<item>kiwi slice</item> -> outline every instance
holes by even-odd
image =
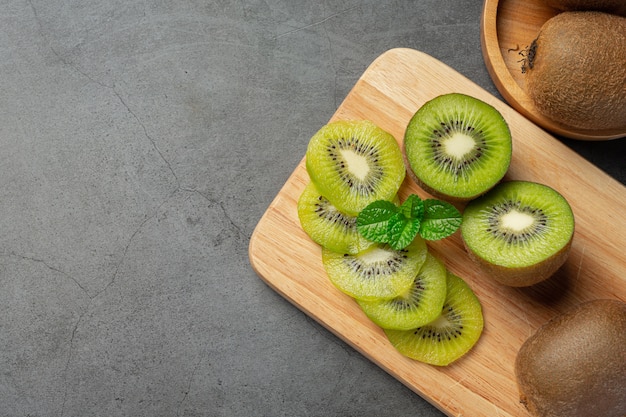
[[[532,285],[549,277],[566,261],[574,234],[574,217],[571,207],[563,196],[551,187],[538,183],[526,181],[510,181],[501,183],[483,196],[469,203],[464,210],[461,228],[461,235],[470,256],[489,274],[498,281],[507,285],[520,287]]]
[[[299,198],[297,208],[301,226],[314,242],[332,251],[351,254],[355,254],[374,244],[359,233],[356,227],[356,217],[342,213],[318,191],[314,183],[309,182]]]
[[[354,255],[338,253],[322,248],[322,261],[330,280],[338,289],[354,298],[368,300],[393,298],[405,291],[411,286],[415,277],[426,260],[427,250],[426,242],[418,235],[412,243],[402,250],[395,250],[386,244],[376,244]]]
[[[404,330],[413,329],[432,321],[439,315],[446,297],[446,269],[443,263],[434,256],[428,252],[425,262],[413,281],[412,285],[405,291],[398,296],[388,300],[377,299],[372,301],[356,300],[365,313],[371,320],[382,328]]]
[[[427,102],[414,114],[407,127],[404,140],[404,152],[410,177],[426,191],[439,198],[451,201],[467,201],[485,193],[501,180],[509,168],[512,154],[512,140],[508,125],[500,113],[492,106],[476,98],[458,93],[451,93],[439,96]]]
[[[415,329],[407,330],[399,330],[383,329],[392,345],[402,354],[413,359],[426,363],[439,366],[446,366],[466,354],[477,342],[483,330],[484,322],[481,304],[469,285],[461,278],[447,271],[447,292],[446,299],[438,317],[431,322]]]
[[[320,129],[309,141],[306,154],[306,168],[312,181],[321,193],[339,210],[346,214],[355,216],[370,203],[377,200],[391,200],[397,193],[406,174],[401,149],[393,136],[369,121],[338,121],[329,123]]]

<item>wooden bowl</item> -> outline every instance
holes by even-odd
[[[559,12],[545,5],[542,0],[485,0],[481,20],[481,43],[484,60],[489,73],[496,87],[508,103],[519,112],[536,124],[552,133],[572,139],[587,140],[606,140],[615,139],[626,136],[626,132],[613,129],[601,130],[582,130],[561,124],[545,117],[538,111],[530,98],[526,93],[524,75],[521,70],[524,51],[536,36],[540,28],[548,20]]]

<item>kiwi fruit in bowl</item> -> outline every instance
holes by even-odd
[[[502,179],[509,167],[512,153],[512,139],[508,124],[498,110],[492,106],[476,98],[461,93],[450,93],[435,97],[419,108],[411,119],[406,129],[403,143],[404,155],[409,176],[420,186],[435,197],[453,202],[464,202],[473,199],[489,190]]]
[[[328,123],[316,132],[309,141],[306,153],[306,167],[308,174],[320,193],[341,212],[348,215],[357,216],[364,207],[377,200],[392,200],[397,193],[406,175],[401,149],[393,136],[368,120],[341,120]]]
[[[561,267],[568,257],[574,234],[575,221],[573,212],[567,200],[556,190],[546,185],[528,181],[515,180],[500,183],[486,194],[470,202],[464,209],[461,227],[461,237],[469,255],[486,273],[497,281],[508,286],[521,287],[533,285],[550,277]]]
[[[545,22],[527,49],[522,67],[526,92],[537,111],[563,128],[583,133],[601,133],[618,137],[626,134],[626,17],[597,11],[572,11],[559,13]]]
[[[524,342],[517,354],[515,364],[515,373],[521,401],[533,416],[540,417],[626,417],[626,303],[616,299],[597,299],[584,302],[548,321]]]

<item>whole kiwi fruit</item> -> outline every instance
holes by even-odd
[[[626,135],[626,17],[595,11],[561,12],[545,22],[526,52],[523,69],[526,74],[526,92],[540,113],[564,127],[581,131],[604,131]]]
[[[623,0],[544,0],[544,3],[549,6],[560,11],[586,11],[590,10],[595,11],[599,11],[626,16],[626,2]]]
[[[534,416],[543,417],[622,417],[626,416],[626,303],[616,299],[599,299],[581,303],[572,309],[555,317],[546,323],[524,342],[517,355],[515,365],[515,373],[520,393],[520,400]]]

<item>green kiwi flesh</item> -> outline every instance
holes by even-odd
[[[451,201],[467,201],[485,193],[502,179],[510,165],[512,150],[512,139],[508,125],[498,110],[483,101],[467,95],[456,93],[451,93],[438,96],[427,102],[417,110],[407,126],[404,139],[404,154],[409,175],[419,185],[434,196]]]
[[[427,248],[425,241],[417,235],[412,243],[402,250],[395,250],[385,244],[375,244],[364,250],[354,255],[338,253],[322,248],[322,261],[329,279],[339,290],[356,299],[372,300],[393,298],[406,291],[412,284],[417,274],[426,260]]]
[[[333,251],[342,253],[355,254],[374,244],[361,235],[356,228],[356,217],[345,214],[340,211],[327,200],[317,189],[313,183],[309,182],[299,198],[297,206],[299,219],[302,227],[312,240],[321,246]]]
[[[446,366],[460,358],[470,351],[479,339],[483,329],[484,323],[482,308],[478,299],[467,283],[459,277],[447,271],[447,291],[446,298],[440,314],[436,319],[427,324],[412,330],[397,330],[383,329],[392,345],[402,354],[410,358],[433,365]]]
[[[311,180],[322,194],[339,210],[346,214],[356,216],[367,205],[377,200],[391,200],[397,193],[406,175],[401,149],[393,136],[369,121],[364,120],[354,121],[342,121],[330,122],[321,128],[309,141],[306,154],[306,168]]]
[[[434,256],[428,252],[425,262],[408,289],[396,297],[388,300],[384,299],[378,299],[370,301],[356,300],[367,316],[376,324],[382,328],[404,330],[413,329],[432,321],[439,315],[446,297],[446,269],[443,263]]]
[[[574,233],[574,217],[571,207],[563,196],[551,187],[542,184],[526,181],[510,181],[501,183],[486,194],[471,202],[464,209],[461,227],[461,235],[465,246],[471,258],[479,264],[488,274],[501,283],[511,286],[528,286],[547,279],[562,266],[568,256]]]
[[[589,417],[593,416],[612,417],[626,417],[626,303],[616,299],[595,299],[580,304],[554,317],[539,328],[524,342],[517,354],[515,364],[515,374],[520,394],[520,400],[535,417]]]

